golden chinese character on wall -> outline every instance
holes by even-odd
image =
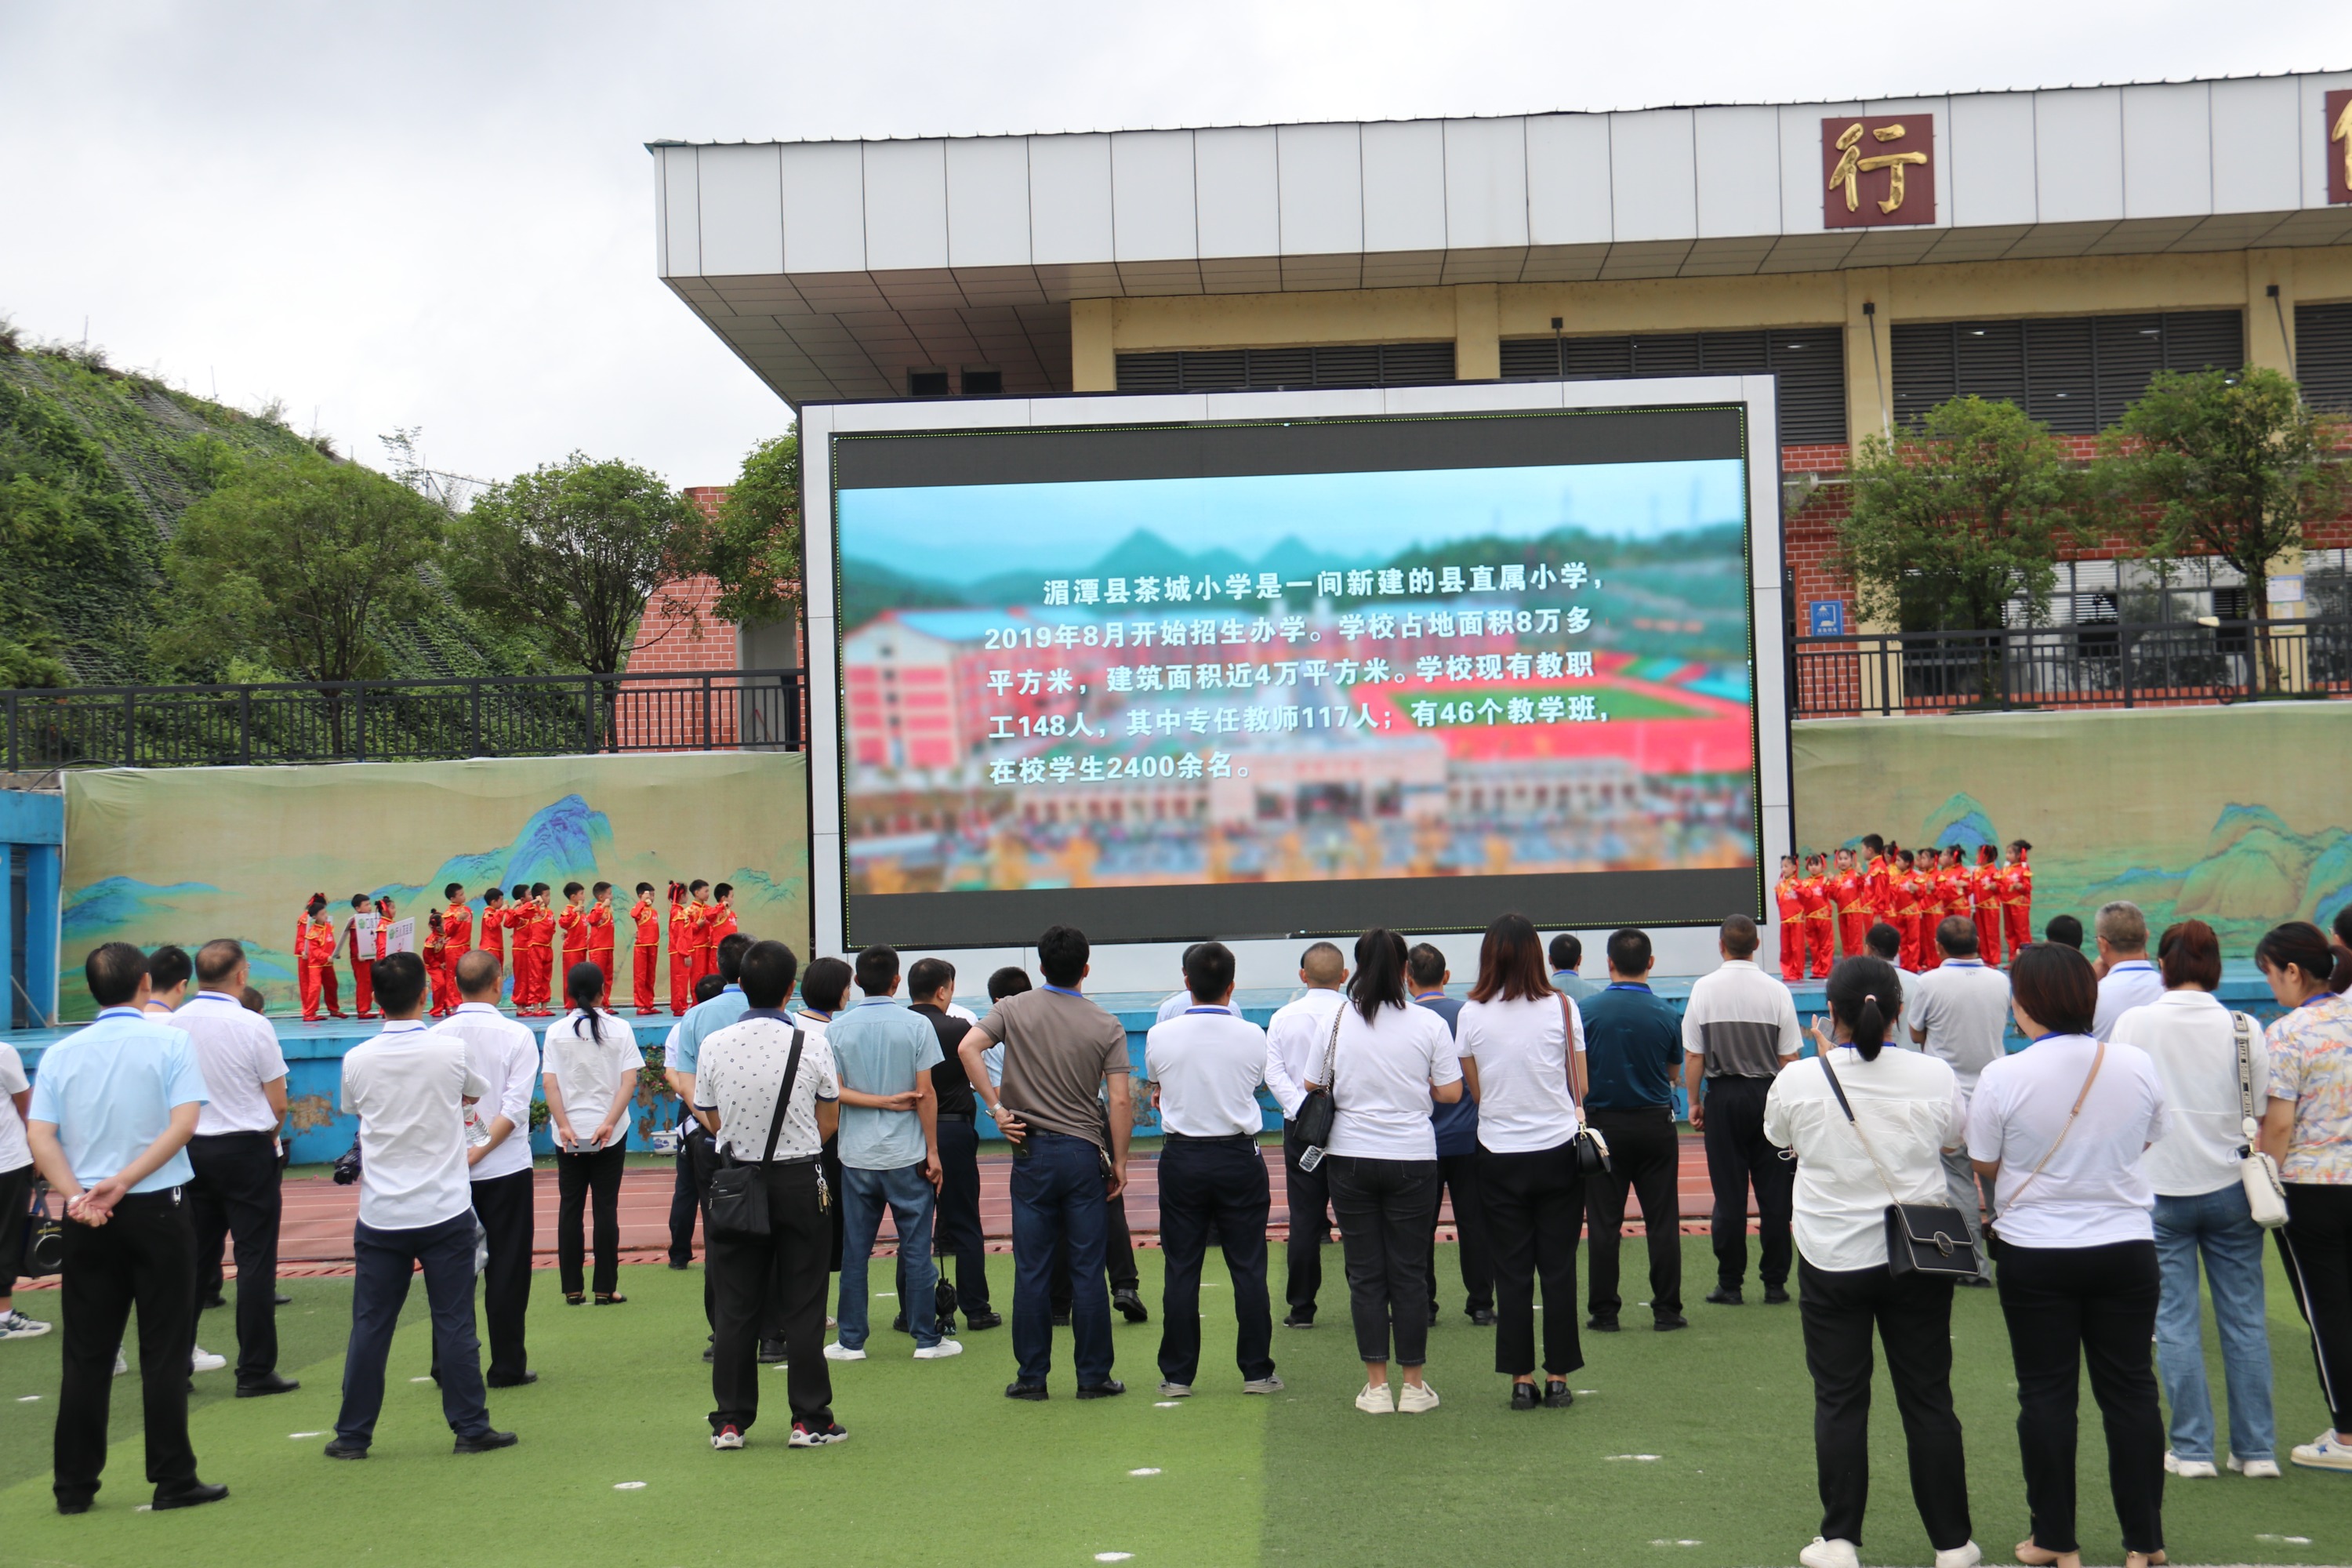
[[[2324,104],[2323,134],[2326,139],[2322,151],[2327,169],[2328,202],[2333,205],[2352,203],[2352,89],[2336,89],[2326,93]]]
[[[1925,113],[1896,116],[1844,116],[1822,120],[1824,226],[1829,228],[1930,224],[1936,217],[1932,116]]]

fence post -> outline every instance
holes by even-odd
[[[483,682],[478,678],[468,682],[469,737],[467,756],[472,757],[482,756],[481,704]]]
[[[239,753],[241,765],[250,765],[252,762],[252,733],[251,689],[249,685],[239,687],[239,720],[240,742]]]
[[[583,675],[583,703],[582,738],[583,753],[593,753],[597,750],[595,734],[596,683],[594,675]]]
[[[2118,629],[2118,654],[2124,706],[2127,710],[2135,706],[2135,693],[2133,670],[2134,656],[2137,637],[2136,630]]]
[[[712,689],[709,676],[706,674],[701,677],[701,750],[712,749]]]
[[[126,690],[124,700],[123,766],[135,767],[135,726],[136,695],[134,690]]]
[[[365,685],[356,685],[354,691],[354,734],[353,748],[355,760],[363,762],[366,756],[367,736],[364,701],[365,698]]]

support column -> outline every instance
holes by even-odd
[[[1849,439],[1857,447],[1865,437],[1890,435],[1892,278],[1887,268],[1857,268],[1843,273],[1847,299],[1844,342]],[[1874,622],[1856,625],[1860,710],[1864,713],[1903,713],[1905,698],[1901,643],[1875,638],[1871,634],[1900,630],[1896,626]]]
[[[1500,379],[1499,331],[1499,286],[1490,283],[1460,285],[1455,288],[1455,379],[1462,381],[1492,381]]]
[[[1079,392],[1116,392],[1117,372],[1114,327],[1117,300],[1106,298],[1071,300],[1070,308],[1072,336],[1072,390]]]
[[[19,845],[15,853],[24,856],[26,867],[26,968],[24,983],[40,1024],[55,1023],[58,1008],[61,898],[61,849],[55,845]]]

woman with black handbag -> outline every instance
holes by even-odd
[[[1580,1112],[1583,1036],[1578,1009],[1549,982],[1541,938],[1530,921],[1514,912],[1496,920],[1483,939],[1477,979],[1456,1021],[1456,1037],[1468,1090],[1479,1101],[1478,1182],[1494,1262],[1496,1319],[1496,1369],[1511,1381],[1511,1409],[1566,1408],[1574,1403],[1566,1375],[1581,1367],[1576,1257],[1584,1208],[1583,1153],[1599,1147],[1582,1134]],[[1536,1390],[1535,1282],[1540,1275],[1544,1297],[1542,1394]]]
[[[1775,1079],[1765,1104],[1765,1135],[1797,1160],[1792,1217],[1807,1362],[1816,1387],[1815,1436],[1822,1534],[1798,1554],[1805,1568],[1855,1568],[1868,1490],[1868,1424],[1874,1370],[1873,1332],[1884,1347],[1906,1435],[1914,1500],[1941,1568],[1969,1568],[1982,1559],[1972,1541],[1962,1435],[1950,1392],[1950,1321],[1954,1284],[1975,1269],[1975,1255],[1958,1212],[1947,1208],[1942,1152],[1961,1145],[1967,1117],[1957,1078],[1948,1063],[1917,1052],[1883,1049],[1902,1005],[1901,982],[1893,965],[1874,957],[1847,957],[1826,983],[1832,1031],[1814,1020],[1815,1060],[1790,1064]]]
[[[1405,942],[1394,931],[1377,928],[1359,938],[1349,1004],[1339,1010],[1307,1089],[1330,1091],[1333,1121],[1322,1166],[1328,1170],[1332,1207],[1342,1236],[1353,1325],[1368,1379],[1355,1404],[1367,1414],[1423,1413],[1440,1404],[1423,1374],[1429,1325],[1430,1215],[1435,1205],[1438,1170],[1431,1104],[1457,1102],[1464,1091],[1454,1037],[1440,1015],[1408,1002]],[[1391,1333],[1404,1387],[1393,1394],[1388,1381]]]
[[[2021,1563],[2076,1568],[2076,1440],[2079,1390],[2085,1364],[2105,1427],[2110,1488],[2130,1568],[2163,1562],[2161,1511],[2165,1434],[2150,1352],[2162,1290],[2152,1215],[2155,1195],[2141,1158],[2168,1131],[2162,1080],[2146,1051],[2092,1037],[2099,988],[2090,963],[2078,951],[2044,942],[2026,945],[2011,964],[2012,1015],[2032,1046],[1985,1068],[1969,1109],[1969,1150],[1978,1173],[1996,1182],[1997,1283],[2012,1347],[2020,1408],[2018,1432],[2033,1532],[2016,1551]]]

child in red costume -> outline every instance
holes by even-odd
[[[587,955],[589,962],[596,963],[604,974],[607,1006],[614,1001],[614,942],[615,916],[612,905],[612,883],[598,880],[592,889],[593,902],[587,913],[588,939]]]
[[[635,900],[628,913],[635,925],[635,940],[632,950],[634,1001],[639,1016],[657,1014],[657,983],[662,917],[654,899],[655,889],[650,882],[641,882],[635,886]]]
[[[1793,855],[1781,856],[1780,878],[1773,889],[1779,930],[1780,975],[1784,982],[1794,983],[1803,978],[1805,922],[1802,900],[1799,892],[1800,878],[1798,858]]]
[[[2032,942],[2032,881],[2029,858],[2032,845],[2021,838],[2011,843],[2011,862],[2001,871],[1999,884],[2005,920],[2005,934],[2011,955]]]
[[[1809,975],[1815,979],[1825,979],[1830,973],[1834,947],[1832,910],[1825,858],[1815,854],[1808,862],[1808,875],[1799,884],[1799,895],[1804,908]]]

